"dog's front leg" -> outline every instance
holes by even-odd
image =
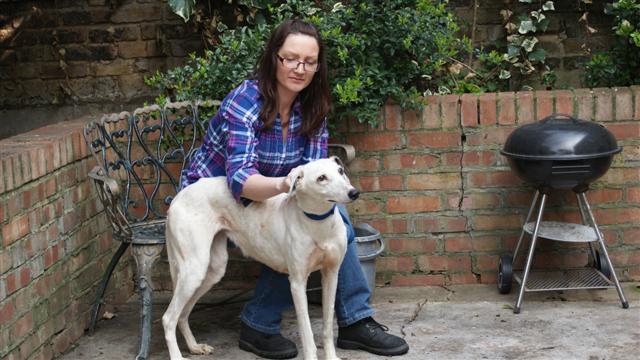
[[[317,360],[317,349],[313,337],[308,310],[306,291],[307,276],[300,274],[291,274],[289,277],[292,296],[294,303],[303,350],[303,358],[306,360]]]
[[[323,320],[323,343],[326,360],[339,360],[336,354],[333,336],[333,319],[335,307],[335,300],[337,288],[339,266],[332,266],[330,267],[321,268],[322,282],[322,298]]]

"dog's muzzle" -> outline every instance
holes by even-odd
[[[357,189],[353,188],[348,193],[348,197],[353,201],[354,201],[358,198],[360,193],[359,192]]]

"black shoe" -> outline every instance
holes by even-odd
[[[385,326],[378,323],[370,317],[368,317],[346,327],[340,327],[337,342],[338,347],[344,349],[360,349],[378,355],[388,356],[401,355],[408,352],[409,347],[405,340],[397,336],[386,333],[389,329]]]
[[[246,351],[251,352],[261,357],[272,359],[288,359],[296,357],[298,353],[295,343],[287,339],[280,334],[267,334],[254,329],[241,322],[241,327],[239,343],[239,348]]]

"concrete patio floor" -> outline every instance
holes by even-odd
[[[533,293],[526,293],[520,314],[513,314],[512,309],[517,296],[518,286],[509,295],[499,295],[494,285],[464,285],[445,287],[394,288],[376,288],[372,302],[377,312],[376,319],[389,327],[391,332],[406,339],[411,348],[408,354],[396,359],[581,359],[586,360],[617,359],[638,359],[640,355],[640,284],[624,282],[623,287],[630,305],[630,309],[622,309],[615,289]],[[239,314],[247,293],[223,305],[216,304],[230,296],[234,292],[212,290],[196,307],[191,316],[191,326],[197,339],[215,347],[213,354],[200,356],[187,354],[185,345],[179,335],[179,344],[185,356],[191,359],[260,359],[238,348]],[[115,306],[115,318],[100,321],[93,336],[84,336],[60,359],[67,360],[95,359],[108,360],[134,359],[138,344],[138,308],[137,297],[127,303]],[[168,359],[160,318],[168,303],[169,294],[157,294],[155,302],[150,359]],[[286,312],[283,322],[283,334],[296,342],[300,348],[294,312]],[[339,358],[352,360],[383,358],[362,352],[337,349]],[[316,343],[320,340],[321,313],[319,305],[310,307]],[[321,360],[324,352],[319,349],[318,355]]]

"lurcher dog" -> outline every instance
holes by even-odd
[[[210,354],[213,350],[212,346],[197,343],[188,325],[188,317],[198,299],[223,277],[227,262],[227,238],[232,239],[245,256],[252,258],[282,273],[288,273],[300,333],[304,359],[318,359],[308,312],[306,289],[307,278],[311,272],[320,269],[322,277],[323,342],[326,359],[337,359],[333,339],[333,319],[338,271],[346,251],[347,241],[344,223],[335,204],[353,202],[359,195],[345,174],[342,162],[336,157],[315,161],[296,168],[289,173],[290,191],[260,202],[254,202],[246,207],[236,202],[229,190],[224,177],[203,178],[179,192],[171,204],[166,221],[166,242],[171,275],[174,287],[172,299],[162,319],[167,344],[171,360],[183,359],[177,344],[176,324],[181,331],[192,354]]]

